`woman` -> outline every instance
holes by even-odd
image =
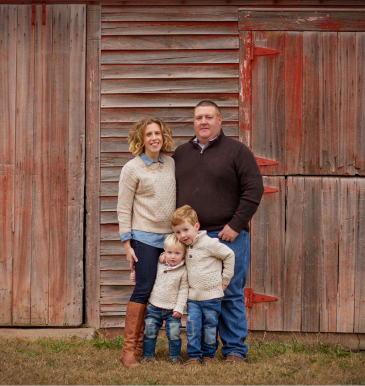
[[[172,233],[170,222],[176,203],[175,165],[172,158],[160,153],[173,149],[173,143],[171,131],[162,120],[147,118],[137,122],[129,132],[130,150],[136,157],[125,165],[120,176],[118,199],[118,217],[120,237],[125,247],[127,260],[130,264],[131,271],[136,273],[136,284],[132,295],[128,303],[125,324],[123,350],[121,360],[125,367],[134,367],[139,365],[136,359],[136,355],[142,355],[144,320],[146,306],[156,278],[158,258],[163,249],[165,235]]]

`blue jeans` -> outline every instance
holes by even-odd
[[[154,357],[157,337],[164,320],[166,321],[166,332],[169,343],[169,352],[171,361],[180,358],[181,352],[181,342],[180,335],[181,319],[172,317],[173,310],[167,310],[156,307],[150,304],[147,307],[145,320],[146,324],[143,342],[143,357],[150,359]]]
[[[163,249],[157,248],[132,239],[131,244],[139,261],[135,263],[136,281],[136,285],[129,301],[142,304],[147,304],[151,292],[156,278],[159,255],[163,252]]]
[[[244,359],[247,357],[248,348],[245,342],[248,332],[243,289],[246,283],[249,270],[250,260],[250,241],[249,232],[242,231],[233,242],[228,242],[220,240],[220,242],[231,248],[235,254],[235,262],[234,275],[229,285],[226,290],[222,303],[222,309],[219,318],[218,328],[219,334],[223,344],[222,353],[226,357],[232,355],[238,356]],[[219,230],[212,232],[208,232],[208,235],[213,238],[218,238]]]
[[[216,349],[216,342],[218,321],[218,317],[221,311],[222,298],[212,299],[213,300],[200,301],[188,300],[187,305],[187,314],[188,312],[186,327],[186,332],[188,340],[187,349],[188,359],[195,358],[202,360],[202,356],[214,358]]]

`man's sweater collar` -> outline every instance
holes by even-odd
[[[202,152],[206,150],[206,149],[215,145],[222,141],[222,140],[225,136],[223,131],[221,128],[221,130],[217,136],[213,139],[212,140],[207,142],[206,146],[202,149],[200,145],[199,144],[195,142],[196,136],[195,136],[191,139],[188,141],[191,143],[196,147],[200,149]]]

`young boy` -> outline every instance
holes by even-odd
[[[184,263],[184,258],[186,247],[177,238],[175,234],[171,234],[165,239],[164,246],[166,262],[165,265],[159,262],[157,274],[153,289],[150,296],[145,319],[146,326],[143,341],[143,357],[151,360],[154,356],[156,343],[159,331],[163,324],[164,319],[166,322],[166,332],[169,343],[170,358],[173,364],[181,364],[181,340],[180,335],[181,317],[187,302],[188,292],[187,272]],[[131,274],[131,279],[134,280],[134,275]]]
[[[215,358],[218,319],[221,309],[221,301],[234,273],[235,256],[232,250],[217,239],[210,238],[205,231],[199,231],[200,226],[196,212],[190,206],[185,205],[174,212],[171,222],[172,227],[179,241],[188,246],[186,251],[185,264],[187,269],[189,288],[186,331],[188,340],[187,351],[189,359],[187,365],[201,364],[206,365]],[[224,260],[223,269],[221,264]]]

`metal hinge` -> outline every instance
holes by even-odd
[[[256,303],[266,302],[279,301],[278,297],[271,296],[259,294],[257,294],[253,292],[253,288],[244,288],[245,306],[251,308]]]
[[[46,25],[46,1],[43,1],[39,0],[37,1],[33,1],[32,4],[32,25],[35,25],[36,23],[36,6],[37,4],[41,4],[42,6],[42,25]]]
[[[260,166],[267,166],[278,165],[278,161],[271,160],[259,157],[255,157],[256,161],[259,167]]]
[[[281,53],[277,50],[271,49],[263,47],[253,46],[255,45],[251,42],[246,42],[246,60],[253,60],[254,56],[258,56],[275,55]]]

